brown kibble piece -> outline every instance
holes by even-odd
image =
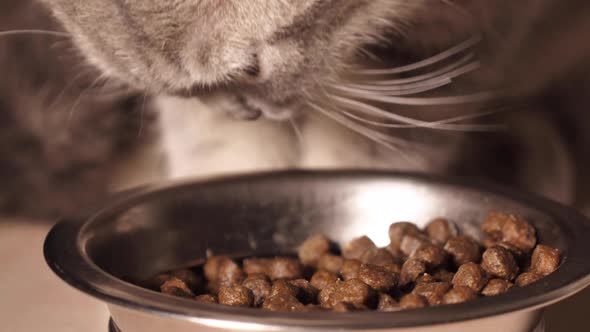
[[[159,291],[160,291],[160,287],[167,281],[173,277],[170,274],[166,273],[161,273],[141,283],[141,286],[152,290]]]
[[[426,244],[416,250],[412,256],[412,258],[421,260],[425,262],[430,269],[438,267],[445,264],[447,262],[448,256],[447,252],[439,246],[430,244]]]
[[[298,279],[289,281],[290,284],[298,288],[299,288],[298,300],[304,304],[308,304],[316,302],[318,294],[319,294],[319,290],[315,287],[308,281],[304,279]]]
[[[256,307],[260,307],[268,296],[270,296],[272,286],[268,279],[265,275],[259,274],[255,274],[257,275],[252,275],[245,279],[242,285],[252,291],[254,298],[253,305]]]
[[[165,294],[181,297],[190,298],[194,298],[195,296],[193,292],[188,287],[185,282],[175,277],[171,277],[170,279],[163,283],[160,287],[161,292]]]
[[[369,309],[364,306],[355,306],[354,304],[345,302],[338,302],[332,309],[333,312],[337,312],[342,313],[349,312],[362,311],[367,310]]]
[[[198,291],[202,285],[202,279],[196,273],[189,269],[177,269],[170,272],[171,275],[185,282],[188,287],[194,292]]]
[[[356,306],[369,306],[374,299],[374,293],[368,285],[357,279],[352,279],[344,282],[338,281],[323,289],[318,296],[319,302],[323,309],[330,309],[340,302],[345,302],[350,303]]]
[[[390,245],[389,246],[396,249],[400,249],[403,238],[407,235],[422,235],[422,233],[418,227],[414,224],[409,222],[397,222],[390,225],[389,230]]]
[[[534,283],[538,281],[543,278],[543,275],[539,274],[535,272],[526,272],[521,274],[520,274],[516,280],[515,279],[515,284],[520,287],[524,287]]]
[[[488,248],[495,246],[498,242],[493,240],[489,238],[484,238],[486,239],[483,239],[481,243],[482,243],[483,247]]]
[[[432,276],[438,281],[451,282],[454,277],[454,273],[449,271],[445,269],[437,269],[432,272]]]
[[[297,259],[285,257],[279,257],[272,259],[269,264],[267,274],[272,280],[283,279],[297,279],[302,277],[303,273],[303,268]]]
[[[418,284],[419,283],[430,283],[439,281],[441,280],[438,280],[434,277],[431,275],[427,273],[425,273],[420,276],[419,276],[415,282]]]
[[[243,270],[232,260],[223,260],[223,261],[219,263],[218,270],[218,277],[217,282],[220,288],[223,287],[229,287],[235,285],[241,284],[246,276]]]
[[[342,266],[340,273],[341,275],[344,280],[348,280],[358,278],[358,274],[360,267],[362,263],[360,261],[356,260],[345,260]]]
[[[318,297],[318,301],[321,307],[325,309],[332,309],[337,303],[342,302],[335,298],[335,295],[343,282],[339,280],[334,283],[330,284],[326,287],[320,290]],[[357,279],[352,279],[355,280]]]
[[[444,250],[449,253],[454,264],[457,267],[469,262],[479,263],[481,258],[481,253],[480,246],[477,241],[470,237],[465,235],[461,235],[452,238],[448,240],[444,247]]]
[[[396,286],[398,281],[398,275],[381,266],[369,264],[361,264],[359,271],[358,278],[366,284],[370,286],[374,289],[378,291],[386,292],[390,290]]]
[[[336,297],[342,301],[351,303],[359,307],[366,306],[370,306],[375,299],[375,292],[367,285],[361,281],[357,279],[353,279],[341,283],[341,287],[336,291]]]
[[[319,259],[318,266],[318,270],[323,270],[328,271],[332,273],[338,274],[340,271],[344,262],[344,258],[340,256],[338,256],[330,254],[323,254]]]
[[[413,293],[421,296],[425,298],[430,306],[437,305],[441,304],[443,297],[451,287],[451,284],[446,282],[437,282],[433,283],[429,283],[417,284],[412,292]]]
[[[467,287],[477,293],[481,291],[486,284],[487,280],[485,275],[485,271],[477,264],[471,262],[461,265],[451,281],[455,287],[462,286]]]
[[[268,297],[263,303],[262,308],[267,310],[279,312],[301,312],[308,311],[304,305],[298,301],[296,297],[288,294],[280,294]]]
[[[428,303],[426,299],[418,294],[411,293],[402,297],[399,304],[401,308],[406,309],[415,309],[424,308],[428,306]]]
[[[372,264],[381,266],[385,266],[395,264],[396,261],[393,255],[387,250],[383,248],[375,248],[377,249],[368,250],[362,255],[359,260],[363,263]]]
[[[321,271],[321,270],[313,274],[311,279],[310,284],[319,290],[321,290],[325,288],[329,285],[336,282],[338,280],[339,280],[337,275],[333,273],[326,271]]]
[[[532,255],[531,262],[531,270],[541,275],[545,276],[550,274],[554,272],[558,267],[560,263],[560,254],[558,249],[550,247],[545,245],[539,244],[534,250]]]
[[[273,284],[271,290],[270,296],[283,295],[289,295],[293,296],[297,298],[298,297],[301,290],[296,286],[290,283],[289,281],[285,280],[276,280]]]
[[[239,285],[235,285],[228,287],[221,287],[219,291],[218,298],[219,303],[225,305],[237,307],[249,307],[253,306],[254,301],[254,297],[253,292],[249,289],[243,286]]]
[[[272,259],[264,258],[249,258],[243,260],[243,271],[249,275],[258,274],[267,274]]]
[[[486,272],[493,276],[509,280],[513,280],[517,275],[519,269],[515,259],[511,253],[505,248],[499,246],[495,246],[488,249],[483,253],[481,266]]]
[[[498,242],[493,245],[488,246],[488,248],[495,246],[503,247],[507,250],[512,253],[513,257],[517,260],[517,263],[521,262],[526,263],[525,261],[527,257],[527,254],[514,245],[508,242],[505,242],[501,241],[503,242]]]
[[[213,295],[209,294],[204,294],[196,297],[195,300],[199,302],[210,303],[218,303],[217,297]]]
[[[511,252],[515,258],[521,257],[525,257],[526,255],[523,251],[511,243],[509,242],[500,241],[502,242],[497,242],[496,245],[504,248]]]
[[[358,307],[369,306],[374,303],[375,299],[375,292],[367,285],[361,281],[357,279],[352,279],[341,283],[341,287],[337,290],[336,294],[336,298],[339,299],[343,302],[348,302],[353,304]]]
[[[344,302],[338,302],[332,309],[332,311],[341,313],[357,311],[356,307],[353,304]]]
[[[412,282],[414,282],[422,275],[426,272],[427,268],[426,263],[418,259],[410,258],[403,265],[401,269],[400,280],[400,285],[406,285]]]
[[[534,247],[536,243],[536,233],[534,227],[524,220],[516,216],[498,212],[491,212],[486,218],[482,224],[481,228],[483,232],[496,242],[507,242],[513,245],[526,254],[530,252]]]
[[[373,250],[377,249],[377,248],[373,241],[366,236],[362,236],[354,239],[346,244],[342,249],[342,256],[347,259],[354,259],[359,260],[365,252],[369,250]]]
[[[271,281],[269,277],[266,274],[262,273],[255,273],[251,274],[248,274],[246,279],[259,279],[264,280],[269,282]]]
[[[530,253],[536,244],[536,232],[533,226],[523,219],[510,215],[502,227],[502,241],[507,242],[517,247],[525,253]]]
[[[394,246],[391,244],[384,248],[385,249],[392,255],[392,256],[397,264],[403,264],[405,258],[403,253],[399,247],[400,244],[396,245],[398,246]]]
[[[506,292],[511,288],[515,285],[514,284],[506,280],[502,279],[493,279],[488,282],[488,283],[483,289],[481,293],[482,295],[487,296],[494,296],[502,294]]]
[[[387,265],[383,265],[382,267],[393,273],[395,273],[399,275],[401,272],[401,267],[399,265],[395,264],[391,264]]]
[[[456,304],[465,302],[477,299],[477,295],[471,288],[467,287],[459,286],[455,286],[443,296],[442,304]]]
[[[425,228],[427,234],[433,242],[440,245],[444,245],[450,238],[458,234],[457,226],[453,223],[445,219],[441,218],[437,218],[430,222]]]
[[[501,241],[503,236],[502,233],[502,229],[507,220],[509,216],[507,214],[499,212],[490,212],[484,220],[484,221],[481,225],[482,232],[495,241]]]
[[[204,266],[204,273],[207,280],[214,283],[218,281],[219,275],[219,269],[222,263],[232,260],[230,258],[223,256],[213,256],[207,260]]]
[[[430,241],[428,237],[422,234],[408,234],[403,237],[401,242],[400,249],[404,255],[408,257],[413,255],[417,250],[426,245],[430,245]]]
[[[387,294],[383,293],[379,293],[378,298],[378,302],[377,309],[378,311],[387,312],[399,311],[401,308],[400,309],[400,304],[391,296]]]
[[[298,256],[300,260],[303,265],[308,266],[317,267],[318,262],[320,258],[323,254],[329,253],[332,245],[330,240],[326,236],[319,234],[312,236],[305,240],[299,248],[298,252]]]

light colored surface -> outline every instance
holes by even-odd
[[[56,332],[108,332],[108,312],[106,306],[68,286],[52,273],[45,263],[42,253],[42,245],[46,234],[50,227],[46,224],[31,224],[21,221],[8,222],[0,222],[0,331],[13,332],[29,332],[33,331]]]
[[[50,227],[48,224],[32,224],[25,221],[0,221],[0,331],[13,332],[37,331],[52,332],[107,332],[108,314],[106,306],[68,286],[55,276],[45,264],[42,254],[42,245],[46,234]],[[586,332],[590,323],[586,313],[590,305],[590,288],[580,294],[550,308],[547,313],[547,332]]]

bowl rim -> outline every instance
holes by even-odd
[[[444,177],[420,173],[364,170],[318,171],[288,170],[215,177],[205,180],[192,180],[172,181],[165,184],[140,188],[116,195],[104,207],[74,218],[64,219],[50,230],[44,242],[44,257],[50,268],[68,284],[107,303],[151,314],[185,320],[202,325],[221,328],[233,326],[238,323],[260,331],[270,329],[290,330],[296,328],[352,330],[396,328],[443,324],[477,319],[520,311],[529,311],[544,307],[580,291],[590,284],[590,260],[584,255],[590,252],[590,221],[578,212],[548,199],[472,178]],[[481,298],[474,302],[389,313],[370,312],[354,313],[291,313],[271,312],[258,309],[226,307],[214,304],[203,304],[154,292],[123,281],[109,274],[94,264],[83,248],[80,235],[86,225],[103,220],[136,204],[167,192],[191,187],[206,190],[208,186],[225,185],[231,183],[265,181],[271,178],[292,181],[313,177],[329,180],[345,179],[384,180],[401,179],[474,190],[487,194],[502,196],[525,206],[532,207],[550,216],[557,221],[568,239],[568,254],[559,269],[539,282],[495,297]]]

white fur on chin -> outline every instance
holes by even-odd
[[[166,96],[159,98],[157,102],[160,112],[161,143],[167,157],[167,178],[204,177],[225,174],[273,170],[303,168],[307,169],[322,168],[378,168],[385,167],[385,162],[372,152],[372,143],[367,139],[319,115],[298,124],[301,137],[299,137],[289,122],[280,122],[263,119],[251,122],[233,120],[218,109],[222,107],[219,100],[212,101],[212,105],[195,98],[187,99]]]

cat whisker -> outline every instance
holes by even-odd
[[[371,105],[351,99],[337,96],[333,95],[328,95],[331,99],[337,102],[344,107],[350,110],[353,110],[365,114],[380,117],[400,123],[410,125],[416,127],[426,127],[430,125],[428,122],[422,121],[392,113]]]
[[[368,94],[375,94],[379,92],[379,95],[386,96],[400,96],[411,95],[431,91],[452,83],[451,79],[446,78],[441,80],[438,82],[430,82],[412,85],[397,87],[374,87],[356,84],[340,85],[334,85],[331,87],[351,95],[356,96]]]
[[[376,85],[398,85],[423,81],[426,81],[442,77],[448,77],[453,78],[474,70],[480,67],[480,61],[474,61],[470,62],[474,56],[472,52],[454,63],[429,73],[406,78],[379,81],[377,80],[370,81]]]
[[[368,119],[347,111],[339,111],[344,115],[357,121],[373,126],[383,128],[409,129],[422,128],[414,125],[402,124],[397,124],[386,122],[381,122]],[[452,117],[445,119],[431,122],[434,126],[439,125],[450,124],[479,118],[499,113],[507,110],[493,110],[489,111],[485,111],[467,115]],[[505,128],[500,125],[484,125],[464,124],[462,125],[455,125],[456,131],[495,131]],[[440,129],[435,127],[427,129]]]
[[[17,30],[14,30],[0,31],[0,37],[7,36],[30,35],[45,35],[50,36],[61,37],[72,38],[71,34],[64,32],[47,30],[33,29],[21,29]]]
[[[352,95],[362,97],[368,94],[376,94],[382,96],[405,96],[430,91],[452,83],[453,79],[461,76],[477,69],[480,67],[480,63],[477,61],[465,64],[470,59],[467,57],[453,65],[432,73],[423,75],[413,78],[396,80],[402,84],[381,85],[382,81],[375,84],[360,83],[352,84],[332,84],[331,86],[336,89]]]
[[[386,143],[388,147],[396,152],[400,152],[399,151],[398,145],[402,143],[405,145],[410,145],[410,143],[405,141],[398,140],[388,136],[386,141],[379,137],[378,132],[366,127],[360,125],[343,117],[339,116],[337,112],[330,111],[319,106],[313,103],[308,104],[317,111],[337,122],[354,131],[376,142],[382,143],[380,142]]]
[[[367,115],[374,116],[389,120],[394,121],[400,124],[408,125],[415,128],[425,128],[441,130],[456,131],[474,131],[497,130],[497,126],[479,125],[461,125],[453,124],[451,123],[461,121],[454,119],[446,119],[449,120],[455,120],[448,123],[437,121],[431,122],[427,121],[423,121],[386,111],[378,107],[351,99],[333,95],[329,96],[341,105],[349,110],[359,112]]]
[[[63,88],[51,102],[46,108],[48,109],[52,109],[58,102],[60,102],[65,94],[77,81],[79,79],[84,75],[88,73],[88,71],[79,71],[79,73],[72,78]]]
[[[80,93],[75,101],[69,110],[67,122],[68,124],[73,120],[75,113],[75,112],[83,97],[87,95],[88,93],[92,92],[92,89],[102,80],[108,79],[109,78],[104,75],[100,75],[91,83],[89,87],[80,92]]]
[[[297,125],[297,124],[294,119],[293,121],[290,117],[289,122],[293,130],[295,137],[296,138],[299,150],[301,150],[303,147],[303,136],[300,129]]]
[[[353,126],[359,130],[379,139],[387,142],[394,145],[398,148],[419,149],[425,148],[422,144],[395,137],[370,127],[362,125],[363,124],[351,120],[340,114],[342,110],[337,108],[329,110],[331,109],[322,108],[324,112],[328,112],[331,118],[339,122],[343,121]],[[316,109],[320,106],[314,104]],[[327,113],[323,114],[328,115]]]
[[[340,110],[339,112],[347,117],[362,123],[377,127],[386,128],[408,129],[413,128],[420,128],[419,126],[407,124],[397,124],[384,122],[380,122],[368,119],[357,115],[353,113],[348,111]]]
[[[481,92],[454,96],[432,97],[402,97],[382,95],[371,93],[359,94],[354,97],[365,100],[378,102],[397,105],[416,106],[440,106],[457,105],[481,103],[496,100],[499,96],[499,92],[495,91],[485,91]]]
[[[397,154],[416,167],[419,167],[420,163],[414,158],[412,158],[399,147],[403,146],[407,148],[416,149],[417,145],[403,140],[388,136],[379,132],[363,126],[337,114],[337,113],[327,110],[313,103],[308,104],[314,109],[331,119],[353,131],[363,136]]]
[[[110,98],[115,98],[119,96],[125,95],[134,90],[126,84],[114,78],[103,73],[92,83],[84,90],[86,94],[92,93],[95,97]]]
[[[442,52],[423,60],[407,65],[394,68],[382,69],[364,69],[355,71],[356,74],[367,75],[383,75],[404,73],[429,66],[438,63],[467,50],[479,43],[481,40],[481,36],[475,36],[461,43]]]

